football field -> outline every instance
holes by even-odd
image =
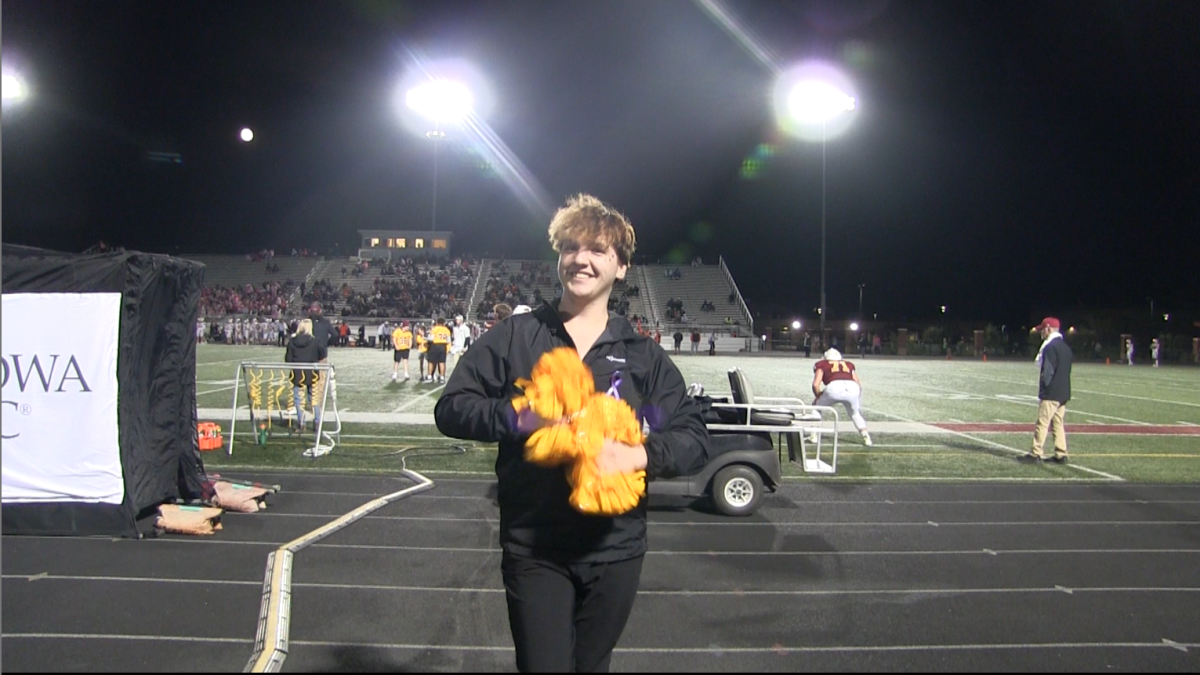
[[[1072,380],[1073,395],[1066,417],[1070,464],[1025,465],[1014,460],[1029,449],[1037,403],[1037,367],[1030,361],[951,360],[870,356],[854,360],[863,383],[863,409],[875,446],[866,448],[842,409],[838,469],[835,476],[812,476],[785,462],[784,475],[795,481],[1119,481],[1184,483],[1200,481],[1200,369],[1075,363]],[[442,437],[433,424],[432,411],[444,385],[391,381],[392,353],[373,349],[332,349],[329,360],[336,370],[338,408],[341,422],[340,442],[333,453],[313,460],[302,455],[312,438],[293,437],[276,424],[264,445],[258,445],[248,422],[246,383],[241,384],[238,402],[240,410],[232,456],[222,450],[202,453],[207,469],[255,467],[390,472],[402,466],[435,474],[492,475],[496,447]],[[688,383],[701,383],[710,396],[728,395],[727,370],[736,366],[744,370],[757,396],[811,399],[812,360],[793,355],[692,355],[685,352],[674,359]],[[201,421],[216,421],[225,431],[225,450],[230,447],[230,420],[239,363],[282,361],[282,347],[204,345],[197,348],[197,400]]]

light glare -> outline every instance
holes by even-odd
[[[245,142],[249,142],[253,140],[254,136],[253,131],[249,128],[243,128],[240,133],[241,140]]]
[[[407,106],[436,122],[458,122],[467,116],[473,104],[471,93],[465,86],[457,82],[445,80],[435,80],[417,86],[407,92],[405,100]]]
[[[821,142],[838,137],[849,128],[859,113],[860,108],[853,84],[834,64],[818,61],[807,61],[796,65],[781,73],[775,84],[772,96],[777,122],[783,131],[791,135],[810,142]]]
[[[846,94],[829,84],[814,80],[805,80],[793,87],[788,99],[789,112],[800,122],[809,124],[827,122],[843,112],[855,110],[855,98]]]
[[[22,100],[27,96],[28,92],[27,88],[24,82],[20,77],[6,73],[2,75],[2,83],[0,83],[0,95],[5,102],[10,102]]]

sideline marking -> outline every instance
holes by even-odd
[[[444,388],[446,384],[442,383],[428,390],[395,408],[392,412],[395,413],[401,413],[410,407]],[[422,383],[426,385],[430,383]]]
[[[1200,404],[1175,400],[1167,400],[1102,391],[1088,390],[1073,388],[1073,392],[1081,393],[1110,396],[1166,404],[1173,404],[1200,408]],[[1023,386],[1027,386],[1027,383],[1001,379],[985,377],[968,373],[963,373],[968,378]]]
[[[1105,424],[1091,421],[1080,424],[1068,424],[1064,425],[1068,433],[1096,434],[1163,435],[1200,436],[1200,426],[1138,424],[1128,425]],[[966,423],[962,424],[940,423],[931,423],[936,427],[954,432],[999,433],[1023,433],[1031,431],[1033,425],[1028,423],[1007,423]]]
[[[1024,455],[1025,451],[977,437],[973,436],[950,429],[946,429],[948,432],[970,440],[1006,450],[1017,455]],[[1124,478],[1110,474],[1081,466],[1075,463],[1069,463],[1067,466],[1101,476],[1116,481],[1125,482]],[[914,422],[900,416],[875,410],[870,411],[907,422]]]

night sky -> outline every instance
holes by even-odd
[[[360,229],[432,227],[434,145],[395,96],[415,74],[453,61],[472,65],[483,84],[475,125],[447,126],[438,150],[437,227],[454,232],[457,252],[534,258],[548,255],[545,233],[551,211],[573,192],[591,192],[628,215],[639,235],[638,260],[714,261],[722,254],[753,311],[815,317],[820,285],[822,146],[781,132],[771,97],[779,72],[810,58],[836,65],[849,77],[859,104],[845,133],[824,143],[829,319],[854,316],[863,289],[864,314],[888,320],[955,317],[1015,324],[1085,306],[1197,313],[1200,211],[1200,3],[1181,1],[886,1],[789,2],[728,0],[718,4],[741,28],[724,27],[703,3],[684,0],[386,2],[379,0],[214,2],[3,0],[1,17],[4,72],[17,69],[35,89],[30,100],[3,112],[3,242],[79,251],[101,239],[133,249],[171,253],[245,253],[262,247],[354,250]],[[257,134],[248,145],[237,138],[243,125]]]

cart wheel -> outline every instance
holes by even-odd
[[[713,479],[711,494],[714,504],[719,511],[730,516],[747,516],[754,512],[761,498],[763,490],[763,480],[756,470],[743,465],[733,465],[720,470]]]

